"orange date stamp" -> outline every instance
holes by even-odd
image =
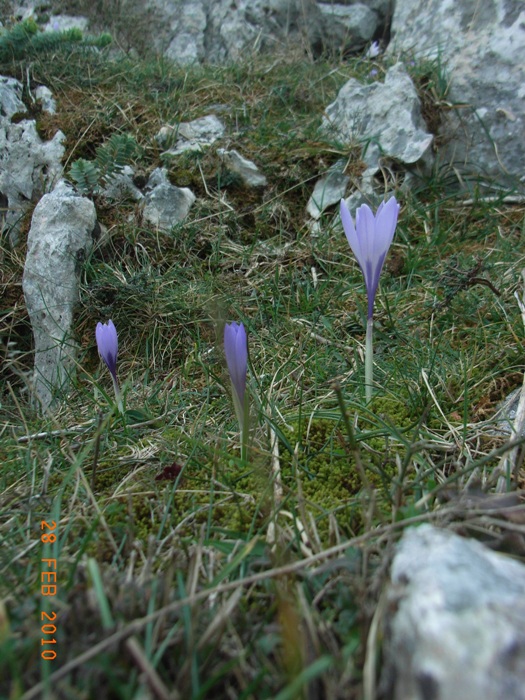
[[[41,652],[41,658],[47,660],[54,660],[57,656],[57,652],[53,647],[56,643],[55,634],[57,630],[56,622],[57,616],[56,612],[52,611],[46,612],[41,610],[41,646],[44,647]],[[44,556],[41,560],[41,572],[40,576],[41,594],[48,601],[57,594],[57,560],[54,558],[45,558]],[[41,521],[41,527],[42,533],[40,539],[44,545],[55,543],[57,539],[56,528],[57,526],[55,521]]]

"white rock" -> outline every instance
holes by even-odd
[[[21,100],[22,86],[17,80],[0,76],[0,191],[7,199],[7,208],[5,223],[9,230],[9,236],[12,247],[18,242],[21,219],[33,202],[37,201],[46,189],[52,188],[62,175],[62,160],[65,149],[63,144],[65,137],[61,131],[57,132],[51,141],[43,142],[37,132],[34,120],[24,119],[16,123],[11,123],[11,118],[15,113],[26,112],[26,107]]]
[[[377,162],[381,154],[408,164],[417,162],[428,150],[434,137],[426,131],[426,126],[421,115],[419,99],[415,88],[403,65],[398,63],[387,71],[384,83],[376,82],[365,85],[354,79],[349,80],[340,90],[335,101],[326,108],[321,127],[328,133],[348,143],[362,143],[366,148],[363,159],[370,165]]]
[[[424,525],[405,531],[394,558],[391,571],[392,586],[389,596],[382,681],[382,696],[398,700],[525,700],[525,566],[509,557],[493,552],[476,541],[462,538],[450,532]]]
[[[170,184],[168,176],[167,169],[159,167],[154,169],[151,173],[146,184],[145,189],[150,191],[154,188],[160,185]]]
[[[60,14],[51,16],[49,20],[44,27],[44,31],[51,32],[49,31],[60,32],[76,28],[81,30],[83,32],[88,29],[89,23],[88,17],[82,16],[78,16],[62,15]]]
[[[218,149],[217,153],[229,170],[239,175],[245,184],[252,187],[257,187],[266,186],[267,182],[266,177],[262,174],[254,163],[244,157],[235,149],[230,150]]]
[[[101,187],[101,192],[106,199],[113,201],[120,201],[126,199],[131,199],[135,201],[141,201],[144,197],[141,191],[136,186],[133,181],[134,171],[128,164],[120,170],[112,175],[106,184]]]
[[[423,58],[440,59],[443,84],[448,87],[447,101],[462,108],[444,111],[440,133],[443,143],[439,151],[439,161],[444,165],[453,164],[456,171],[466,178],[493,178],[512,185],[522,176],[525,159],[525,107],[522,90],[525,83],[525,6],[522,0],[492,0],[473,4],[470,0],[405,0],[396,3],[392,23],[392,40],[387,52],[394,55],[406,50],[416,57],[416,62]]]
[[[185,3],[180,6],[178,15],[174,20],[171,29],[174,35],[165,52],[166,57],[174,60],[182,64],[190,64],[202,61],[205,56],[204,40],[207,23],[206,12],[202,2],[196,1],[187,4]]]
[[[225,131],[224,125],[215,115],[211,114],[194,120],[190,122],[186,122],[180,123],[178,127],[165,127],[157,135],[157,141],[169,136],[169,132],[170,128],[177,133],[177,140],[174,146],[161,155],[166,155],[175,156],[187,152],[199,152],[208,147],[223,136]]]
[[[42,85],[37,87],[34,91],[34,95],[36,100],[40,102],[43,111],[45,111],[51,114],[56,114],[56,102],[54,98],[50,89]]]
[[[374,177],[384,164],[388,165],[391,160],[398,164],[411,165],[417,163],[422,170],[427,170],[432,160],[431,145],[434,138],[426,130],[416,89],[402,64],[397,64],[387,71],[384,82],[362,83],[352,78],[341,88],[335,101],[326,108],[321,127],[327,134],[349,144],[360,144],[362,148],[362,159],[367,167],[358,188],[367,199],[374,194]]]
[[[362,48],[372,39],[378,28],[378,17],[376,13],[365,5],[359,3],[348,5],[334,3],[327,5],[320,4],[321,20],[323,26],[324,42],[325,46],[338,51],[350,50],[355,52]]]
[[[72,334],[73,311],[78,299],[78,278],[83,261],[91,251],[97,222],[95,208],[89,199],[76,195],[72,188],[61,181],[52,192],[43,196],[34,210],[27,243],[27,253],[23,276],[23,291],[33,331],[35,347],[34,376],[34,388],[36,397],[44,408],[51,407],[60,394],[67,391],[70,375],[74,371],[77,346]]]
[[[321,216],[322,212],[330,206],[339,202],[344,196],[350,179],[344,172],[346,161],[340,160],[329,169],[327,174],[316,183],[312,194],[307,205],[307,211],[312,218],[318,220]]]
[[[22,94],[23,86],[18,80],[0,75],[0,113],[2,118],[10,120],[13,115],[19,112],[26,112],[26,107],[22,100]]]
[[[313,55],[318,55],[327,49],[358,51],[365,46],[374,34],[382,35],[391,12],[389,0],[363,0],[359,3],[346,1],[320,3],[312,0],[194,0],[146,0],[146,5],[152,9],[155,22],[153,41],[156,49],[178,63],[235,61],[258,52],[277,52],[291,45],[301,49],[307,48]]]
[[[169,182],[165,169],[157,168],[151,175],[147,185],[148,191],[145,198],[145,205],[143,211],[143,218],[149,223],[163,231],[169,231],[173,226],[186,218],[196,198],[192,191],[188,188],[181,188],[174,186]]]

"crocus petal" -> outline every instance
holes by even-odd
[[[397,224],[398,215],[400,207],[393,196],[386,203],[382,203],[377,211],[375,224],[376,228],[376,251],[382,251],[387,252],[392,242]]]
[[[226,360],[228,369],[232,383],[241,407],[244,405],[244,398],[246,386],[247,363],[248,355],[246,331],[242,323],[233,322],[225,325],[224,332],[224,344]]]
[[[100,355],[104,361],[115,380],[116,380],[116,372],[118,348],[118,338],[116,329],[111,319],[105,324],[98,322],[96,328],[96,338],[98,350]]]
[[[362,260],[358,260],[362,268],[365,267],[367,262],[374,263],[375,253],[375,218],[373,213],[368,205],[364,204],[356,210],[356,231],[361,244]]]
[[[340,206],[340,214],[343,225],[343,228],[349,244],[358,262],[362,256],[360,244],[352,218],[344,199],[341,199]]]

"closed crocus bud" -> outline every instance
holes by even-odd
[[[118,338],[116,329],[111,319],[105,324],[99,322],[96,327],[96,338],[99,354],[107,366],[112,376],[116,379],[116,372],[118,348]]]
[[[121,413],[123,412],[122,400],[117,379],[117,366],[118,344],[118,338],[116,329],[111,319],[106,324],[99,322],[96,327],[96,340],[99,353],[101,357],[107,366],[112,378],[116,398],[118,407]]]
[[[246,383],[248,353],[247,338],[245,329],[242,323],[233,322],[225,325],[224,332],[224,346],[227,365],[231,380],[239,407],[243,411]]]

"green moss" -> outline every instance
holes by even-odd
[[[294,430],[283,433],[291,445],[298,443],[296,459],[282,446],[281,465],[283,482],[290,493],[296,495],[300,487],[305,500],[305,508],[313,514],[322,540],[329,537],[331,516],[335,518],[339,529],[350,534],[359,530],[363,523],[363,486],[354,453],[349,449],[346,437],[339,422],[323,419],[316,419],[303,426],[300,431],[297,423]],[[394,452],[387,444],[387,437],[378,435],[360,443],[359,451],[360,459],[370,486],[374,489],[379,516],[389,514],[390,484],[397,471]],[[408,416],[401,416],[409,423]]]
[[[418,416],[414,414],[406,399],[401,396],[390,395],[375,395],[372,400],[369,409],[374,418],[372,420],[377,423],[377,419],[382,422],[398,430],[403,430],[408,428],[418,420]]]

